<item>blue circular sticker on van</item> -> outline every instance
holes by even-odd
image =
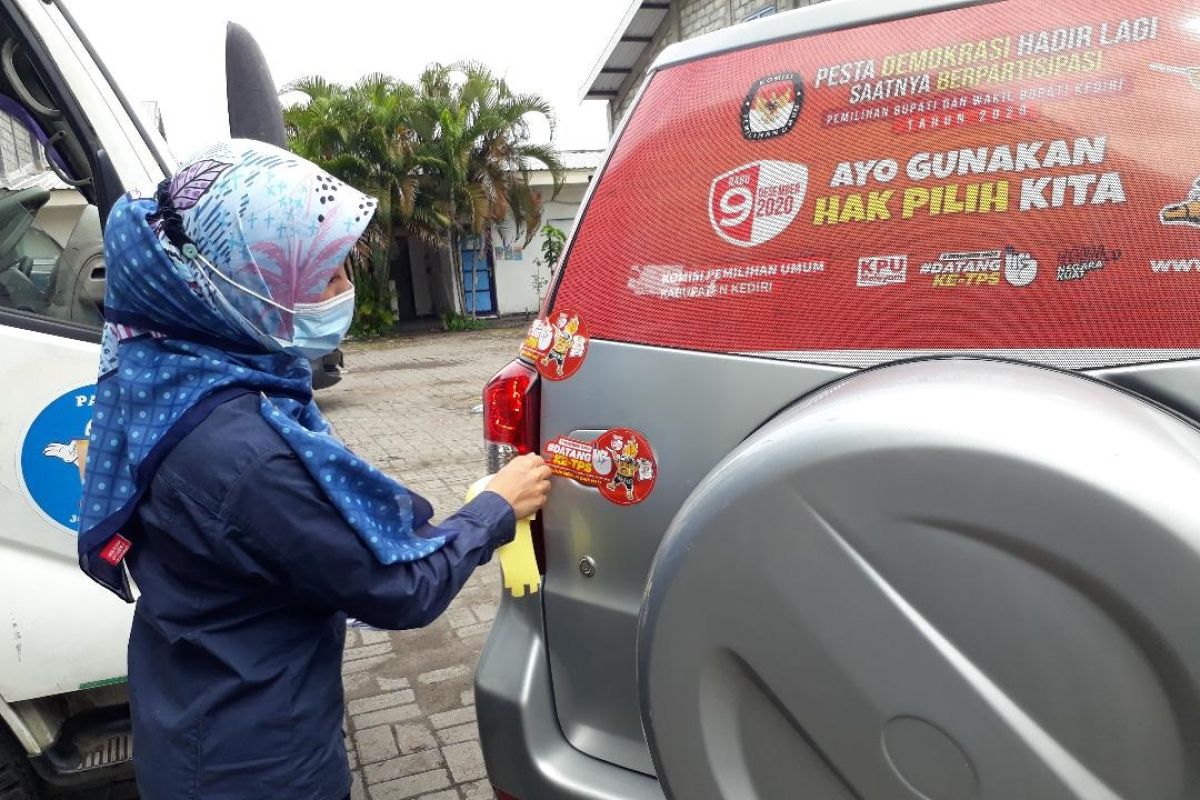
[[[80,519],[80,503],[96,387],[92,384],[67,392],[43,408],[26,432],[20,456],[20,478],[26,492],[35,506],[43,515],[72,533],[77,533]]]

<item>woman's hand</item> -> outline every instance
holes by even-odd
[[[550,489],[551,470],[540,455],[531,453],[514,458],[495,475],[486,486],[485,490],[495,492],[505,499],[512,507],[517,520],[532,516],[545,505]]]

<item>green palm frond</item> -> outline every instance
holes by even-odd
[[[530,141],[530,120],[544,118],[553,133],[556,121],[551,105],[540,95],[514,92],[505,79],[480,62],[464,61],[450,64],[432,63],[410,84],[383,73],[370,73],[347,87],[313,75],[288,83],[282,91],[302,94],[305,100],[284,109],[284,123],[292,149],[381,200],[369,234],[386,249],[394,229],[429,243],[451,243],[467,233],[482,234],[511,228],[528,243],[541,224],[542,195],[531,186],[533,170],[547,169],[553,177],[553,197],[559,193],[565,171],[557,150],[552,145]]]
[[[306,95],[312,100],[329,95],[337,90],[337,85],[329,82],[321,76],[305,76],[284,85],[280,94],[298,92]]]

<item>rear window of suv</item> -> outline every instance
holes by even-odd
[[[772,43],[671,66],[656,73],[642,94],[578,225],[553,300],[554,308],[578,311],[596,339],[851,364],[883,360],[879,353],[982,350],[1052,361],[1074,351],[1076,366],[1200,355],[1200,46],[1200,12],[1182,2],[1050,4],[1037,0],[1012,0]]]

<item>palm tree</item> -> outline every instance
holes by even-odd
[[[397,223],[405,224],[415,205],[422,159],[418,151],[419,143],[408,122],[415,97],[412,87],[386,75],[377,73],[366,76],[351,86],[332,85],[319,77],[304,78],[287,85],[283,91],[304,94],[307,103],[289,106],[284,113],[292,149],[348,183],[375,196],[380,201],[380,212],[375,218],[389,230]]]
[[[359,285],[357,321],[372,329],[386,329],[394,321],[389,277],[390,249],[398,226],[407,229],[416,198],[420,160],[416,153],[416,140],[406,123],[413,98],[412,87],[376,72],[349,86],[330,83],[319,77],[307,77],[288,84],[283,91],[303,94],[307,101],[284,109],[285,124],[292,149],[346,182],[375,197],[380,203],[356,259],[356,281]],[[435,238],[435,229],[431,227],[427,238]]]
[[[410,121],[424,159],[417,205],[425,212],[424,219],[442,224],[453,263],[450,285],[459,306],[466,311],[465,288],[462,281],[461,244],[464,235],[473,234],[490,243],[492,230],[512,216],[518,236],[524,231],[526,245],[532,238],[541,220],[541,200],[530,186],[530,172],[536,162],[553,173],[555,195],[561,186],[563,167],[553,147],[530,142],[529,117],[540,116],[547,121],[553,135],[554,117],[550,104],[535,94],[515,94],[504,80],[479,63],[465,62],[452,65],[432,65],[421,75],[415,87],[416,100]]]
[[[285,122],[293,151],[310,159],[348,183],[374,195],[381,205],[372,226],[386,249],[397,231],[450,248],[452,266],[447,293],[459,314],[466,309],[461,260],[462,237],[471,233],[490,243],[492,229],[512,217],[518,235],[525,231],[527,244],[541,223],[541,200],[529,184],[534,163],[552,171],[555,195],[561,186],[562,166],[554,148],[530,142],[529,117],[542,116],[553,129],[554,117],[548,102],[534,94],[514,94],[505,81],[480,64],[466,62],[452,65],[430,65],[412,86],[382,74],[370,74],[351,86],[337,85],[315,76],[286,85],[284,92],[300,92],[307,101],[285,108]]]

